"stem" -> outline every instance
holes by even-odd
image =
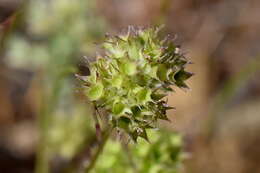
[[[110,127],[108,127],[107,130],[104,131],[103,138],[102,137],[101,141],[99,141],[96,152],[95,153],[92,157],[89,163],[86,167],[84,172],[87,173],[91,171],[94,167],[97,161],[99,156],[102,152],[105,145],[109,138],[112,131],[112,128]]]
[[[47,173],[49,172],[48,159],[47,149],[46,145],[47,141],[47,126],[49,121],[49,117],[47,113],[46,112],[45,108],[41,108],[45,110],[41,110],[41,111],[39,119],[39,127],[40,138],[38,148],[36,163],[36,168],[35,172],[38,173]]]
[[[128,144],[122,144],[122,146],[125,151],[128,158],[129,163],[132,168],[133,169],[135,173],[138,173],[139,171],[135,162],[134,162],[132,154],[129,150]]]
[[[36,166],[35,172],[38,173],[46,173],[50,172],[49,165],[49,155],[47,147],[48,143],[48,130],[51,119],[52,114],[54,111],[58,102],[58,100],[60,93],[61,87],[63,83],[63,77],[59,77],[61,78],[58,78],[52,82],[50,80],[50,83],[53,87],[49,95],[47,91],[48,91],[47,86],[43,85],[42,91],[41,106],[39,114],[39,130],[40,136],[38,149],[37,153]],[[43,75],[43,78],[41,75],[41,79],[40,83],[44,83],[47,79]]]

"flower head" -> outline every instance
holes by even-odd
[[[172,86],[183,88],[187,88],[185,81],[193,75],[184,69],[189,62],[179,50],[179,47],[175,45],[173,41],[168,38],[161,40],[158,36],[158,28],[146,29],[138,29],[130,27],[127,33],[117,36],[108,36],[103,45],[105,51],[105,55],[99,58],[94,62],[90,63],[89,67],[91,74],[86,78],[85,83],[88,87],[85,93],[90,100],[94,102],[97,108],[104,108],[112,117],[111,121],[115,127],[123,129],[136,141],[137,137],[142,137],[147,139],[146,128],[153,128],[159,119],[168,120],[166,111],[173,108],[168,106],[165,99],[169,92],[173,91]]]

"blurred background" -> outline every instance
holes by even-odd
[[[66,158],[71,158],[86,141],[90,141],[94,134],[91,110],[79,91],[77,82],[74,73],[89,74],[88,70],[84,68],[82,56],[88,56],[92,61],[96,51],[100,50],[98,44],[102,42],[106,33],[117,34],[130,25],[147,27],[164,24],[163,34],[177,35],[176,41],[193,63],[187,68],[196,74],[188,81],[190,91],[177,90],[169,98],[169,103],[178,109],[168,112],[172,123],[163,122],[162,126],[168,129],[180,132],[183,136],[183,144],[186,155],[181,172],[190,173],[260,173],[260,50],[259,46],[260,42],[260,1],[256,0],[109,0],[77,0],[73,1],[65,0],[0,0],[0,172],[6,172],[27,173],[36,171],[41,172],[47,172],[46,163],[51,165],[51,172],[61,172],[60,164],[66,163]]]

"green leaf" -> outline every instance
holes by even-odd
[[[132,108],[131,106],[131,111],[134,116],[136,117],[141,115],[141,108],[140,110],[139,106],[133,106]]]
[[[130,136],[135,143],[137,142],[138,134],[136,130],[134,130],[134,131],[129,133]]]
[[[121,58],[125,56],[125,51],[120,48],[119,46],[115,45],[113,44],[115,43],[110,43],[110,42],[108,43],[104,43],[103,45],[106,50],[114,57],[117,58]]]
[[[176,81],[176,83],[175,83],[178,87],[186,89],[189,89],[188,85],[186,84],[182,81]]]
[[[194,73],[187,72],[183,70],[181,70],[177,73],[176,73],[174,77],[176,81],[184,81],[190,78],[193,74]]]
[[[104,87],[102,83],[98,83],[96,84],[95,84],[88,89],[86,93],[86,94],[91,101],[97,100],[102,97],[103,93]]]
[[[124,113],[125,105],[123,103],[119,102],[115,103],[114,103],[112,110],[112,113],[116,115],[118,115]]]
[[[141,54],[139,49],[141,48],[137,46],[136,43],[133,43],[130,47],[129,45],[129,49],[128,54],[131,59],[139,59]]]
[[[157,76],[158,66],[153,66],[150,73],[149,74],[151,77],[157,79]]]
[[[148,64],[145,64],[143,69],[144,71],[144,73],[148,74],[152,72],[152,68],[150,64],[146,63]]]
[[[138,135],[142,138],[149,142],[149,141],[146,130],[143,128],[139,131]]]
[[[125,116],[121,116],[120,118],[119,116],[118,123],[118,127],[119,127],[126,130],[127,132],[129,129],[129,125],[131,124],[131,120],[127,117]]]
[[[159,119],[165,120],[170,122],[170,121],[166,114],[158,112],[157,111],[157,115]]]
[[[144,88],[142,89],[137,93],[137,97],[138,101],[143,103],[147,102],[151,100],[151,95],[152,91],[150,89]]]
[[[144,87],[142,86],[146,86],[149,84],[149,80],[150,78],[146,76],[148,75],[136,75],[134,78],[134,80],[138,85]]]
[[[120,75],[116,75],[118,76],[114,76],[111,80],[111,84],[113,87],[120,88],[122,84],[123,80],[123,77]]]
[[[152,93],[151,97],[152,99],[157,101],[162,99],[163,97],[167,96],[167,94],[161,93]]]
[[[168,73],[169,71],[165,64],[160,64],[158,67],[157,73],[157,77],[162,81],[166,81],[168,78]]]
[[[130,76],[135,74],[136,72],[136,64],[132,62],[125,62],[124,64],[124,61],[121,65],[121,69],[124,74],[129,75],[130,75]]]

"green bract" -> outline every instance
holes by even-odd
[[[90,63],[89,67],[91,72],[90,76],[86,78],[85,82],[88,87],[86,94],[92,102],[94,101],[96,108],[104,108],[112,117],[112,122],[115,127],[123,129],[135,140],[139,137],[147,138],[146,129],[154,127],[158,119],[168,120],[166,113],[167,110],[172,108],[167,105],[164,97],[174,90],[170,87],[175,86],[181,88],[187,88],[185,81],[193,75],[185,70],[185,67],[188,63],[187,59],[179,52],[179,48],[168,38],[160,40],[158,36],[158,29],[135,29],[130,27],[127,34],[116,36],[108,36],[103,46],[105,50],[105,54],[103,57],[99,56],[95,62]]]
[[[94,84],[88,89],[87,94],[89,98],[89,99],[93,101],[94,100],[98,100],[103,94],[104,87],[103,87],[102,83],[96,83],[98,84]]]

